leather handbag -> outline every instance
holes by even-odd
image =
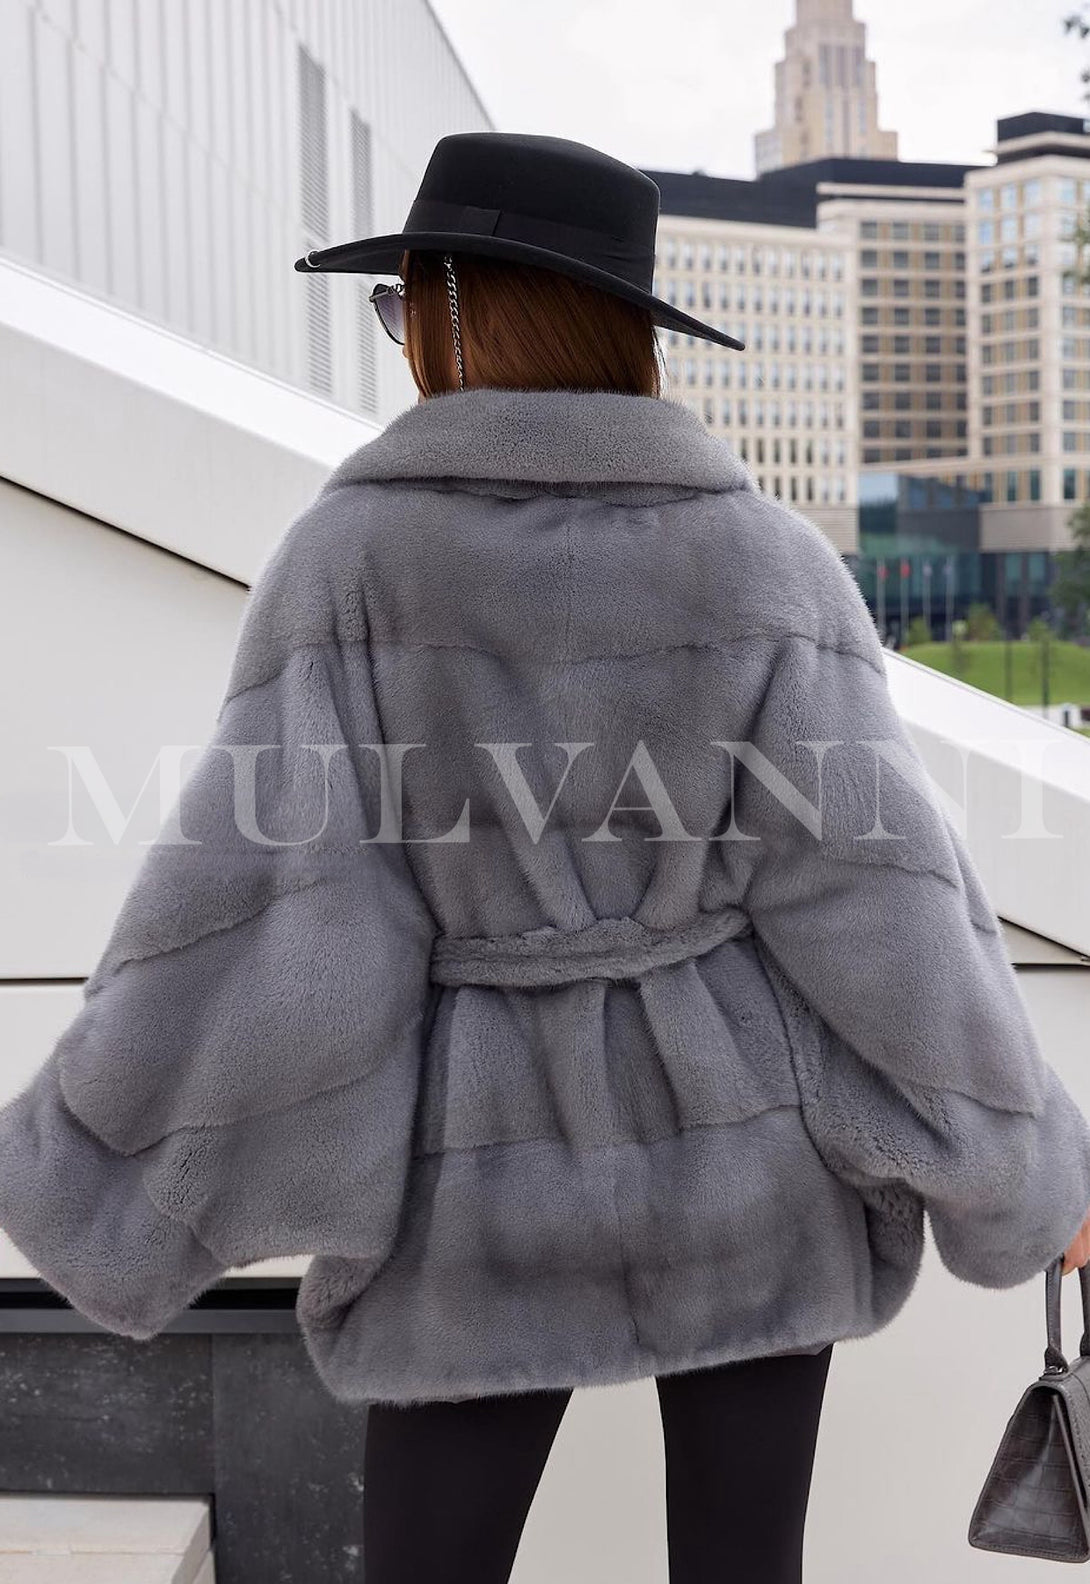
[[[1090,1559],[1090,1512],[1087,1507],[1090,1484],[1090,1266],[1078,1267],[1083,1313],[1083,1330],[1078,1357],[1069,1365],[1061,1350],[1061,1287],[1064,1255],[1057,1256],[1045,1271],[1047,1340],[1044,1372],[1027,1387],[1010,1418],[971,1517],[968,1532],[969,1544],[981,1549],[1059,1561],[1082,1562]]]

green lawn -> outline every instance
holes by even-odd
[[[967,641],[962,644],[963,665],[960,672],[955,669],[952,644],[932,643],[907,647],[902,651],[909,657],[1002,698],[1006,697],[1004,646],[1002,641]],[[1052,640],[1050,647],[1049,684],[1049,702],[1056,703],[1090,704],[1090,650],[1068,641]],[[1013,640],[1011,644],[1013,693],[1012,702],[1021,705],[1041,704],[1042,699],[1041,674],[1041,645],[1034,641]]]

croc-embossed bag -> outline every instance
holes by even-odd
[[[1069,1366],[1061,1350],[1061,1286],[1064,1256],[1060,1254],[1045,1271],[1047,1341],[1044,1372],[1027,1387],[1010,1418],[970,1520],[968,1543],[981,1549],[1059,1561],[1082,1562],[1090,1559],[1090,1517],[1087,1492],[1090,1485],[1090,1266],[1078,1267],[1084,1322],[1079,1354]]]

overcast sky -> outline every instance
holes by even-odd
[[[753,176],[752,133],[772,121],[773,62],[782,55],[783,31],[794,18],[794,0],[638,0],[431,0],[435,9],[496,130],[548,133],[587,142],[637,166],[746,177]],[[989,163],[996,118],[1035,109],[1090,116],[1080,80],[1090,49],[1062,30],[1062,18],[1076,6],[1071,0],[855,0],[856,16],[867,24],[868,55],[876,61],[881,126],[899,132],[901,159]]]

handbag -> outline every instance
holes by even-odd
[[[1026,1388],[1010,1418],[972,1514],[968,1531],[969,1544],[981,1549],[1059,1561],[1080,1562],[1090,1559],[1090,1517],[1087,1494],[1090,1483],[1090,1266],[1078,1266],[1084,1325],[1078,1356],[1069,1366],[1061,1350],[1061,1287],[1064,1255],[1059,1255],[1045,1271],[1047,1340],[1044,1372]]]

